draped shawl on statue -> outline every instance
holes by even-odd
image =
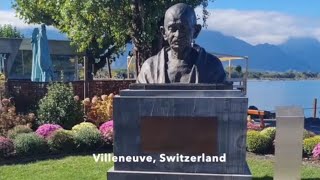
[[[207,53],[204,49],[199,46],[195,45],[195,49],[198,53],[195,62],[189,75],[189,82],[185,83],[211,83],[209,84],[218,83],[222,83],[225,81],[226,75],[221,62],[218,58],[211,54]],[[147,83],[151,84],[156,83],[170,83],[167,72],[166,64],[168,60],[168,53],[167,55],[168,48],[163,48],[158,54],[146,60],[142,66],[139,74],[137,78],[137,83]]]

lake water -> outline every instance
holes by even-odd
[[[264,81],[253,80],[248,81],[248,91],[247,95],[249,99],[249,106],[253,105],[257,107],[262,110],[275,111],[277,106],[290,106],[294,105],[304,108],[305,116],[309,117],[313,116],[313,110],[312,110],[314,98],[318,98],[318,106],[317,115],[319,118],[320,96],[320,80],[283,81],[270,81],[262,80]]]

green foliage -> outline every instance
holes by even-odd
[[[319,79],[320,75],[320,73],[316,72],[302,72],[292,71],[288,71],[286,72],[249,72],[248,78],[253,79],[310,79],[308,78],[315,79]]]
[[[316,134],[311,131],[306,131],[308,130],[304,129],[303,134],[303,139],[305,139],[316,136]]]
[[[71,131],[60,129],[53,133],[48,140],[48,144],[50,148],[53,152],[70,152],[74,151],[76,147],[75,145],[73,132]]]
[[[116,69],[118,70],[113,70],[112,73],[112,77],[116,79],[126,79],[127,77],[127,69]]]
[[[79,124],[78,124],[73,127],[72,126],[72,131],[79,131],[83,129],[97,129],[97,128],[93,123],[87,122],[83,122]]]
[[[79,130],[75,132],[75,142],[78,150],[81,151],[87,151],[96,150],[100,147],[103,146],[103,140],[101,135],[98,129],[88,128],[86,129],[79,129]]]
[[[73,89],[71,85],[66,85],[62,83],[52,83],[48,88],[48,92],[44,98],[40,100],[39,104],[39,108],[37,112],[38,114],[38,125],[49,123],[50,124],[58,124],[67,129],[69,129],[76,124],[82,121],[83,114],[80,102],[74,99]]]
[[[29,126],[25,125],[19,125],[15,126],[12,130],[11,128],[8,132],[8,137],[11,139],[15,139],[15,137],[19,134],[25,133],[29,133],[33,132],[31,128]]]
[[[4,24],[6,25],[0,25],[0,38],[24,38],[24,35],[18,31],[16,27],[13,27],[13,26],[9,24]]]
[[[47,152],[48,147],[45,140],[42,138],[41,138],[34,133],[25,133],[17,135],[14,141],[14,145],[16,150],[16,154],[20,156],[29,155],[34,155],[43,154]]]
[[[313,137],[307,138],[303,140],[303,149],[304,153],[308,155],[312,155],[312,152],[315,146],[320,143],[320,136],[315,136]]]
[[[276,128],[274,127],[270,127],[263,129],[260,133],[260,134],[265,136],[269,138],[271,144],[275,139],[276,133]]]
[[[266,136],[259,133],[261,132],[255,131],[248,131],[247,134],[247,149],[249,152],[258,153],[264,153],[268,152],[271,144],[270,143],[270,139]]]
[[[242,68],[239,64],[237,67],[236,65],[235,71],[240,74],[241,72],[242,74]]]
[[[1,82],[5,80],[5,77],[3,73],[0,73],[0,80]]]
[[[154,41],[159,40],[161,36],[159,32],[159,24],[163,23],[162,19],[167,8],[176,3],[186,3],[194,7],[202,5],[203,9],[203,21],[204,23],[208,15],[206,9],[209,0],[173,0],[169,1],[157,0],[152,1],[148,0],[138,1],[119,0],[115,1],[95,0],[40,0],[36,1],[22,0],[16,0],[13,6],[20,18],[24,19],[27,23],[44,23],[48,25],[52,25],[67,35],[71,40],[73,45],[75,45],[79,51],[93,54],[95,59],[107,49],[108,51],[106,57],[112,60],[121,53],[123,52],[123,47],[131,40],[137,48],[143,58],[150,55],[152,47]]]

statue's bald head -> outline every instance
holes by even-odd
[[[164,38],[168,43],[173,50],[178,51],[182,51],[191,47],[193,41],[197,36],[199,33],[201,29],[201,25],[196,24],[197,19],[196,18],[195,12],[193,8],[186,4],[180,3],[172,6],[166,11],[164,21],[164,26],[160,27],[161,33],[162,33]]]
[[[169,22],[173,20],[177,20],[184,19],[189,21],[190,25],[196,25],[196,20],[197,22],[196,15],[194,9],[190,6],[186,4],[182,3],[179,3],[172,6],[166,11],[164,21],[164,26],[167,26]]]

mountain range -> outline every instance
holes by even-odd
[[[305,37],[297,38],[291,38],[285,42],[279,45],[265,44],[252,45],[244,41],[234,37],[225,35],[219,32],[203,30],[195,42],[204,48],[205,48],[208,53],[215,53],[242,56],[249,56],[249,70],[258,71],[275,71],[282,72],[291,70],[302,71],[320,72],[320,43],[317,39]],[[128,44],[126,52],[121,56],[112,64],[112,68],[117,69],[126,69],[126,61],[128,53],[132,49],[132,45]],[[48,30],[48,39],[66,39],[66,36],[56,31]]]
[[[226,36],[219,32],[209,31],[203,31],[197,39],[198,44],[204,47],[207,51],[212,52],[249,57],[249,69],[253,70],[264,71],[279,71],[281,72],[290,70],[320,72],[320,42],[316,39],[304,37],[298,38],[291,38],[285,42],[279,45],[265,44],[252,45],[246,42],[231,36]]]

